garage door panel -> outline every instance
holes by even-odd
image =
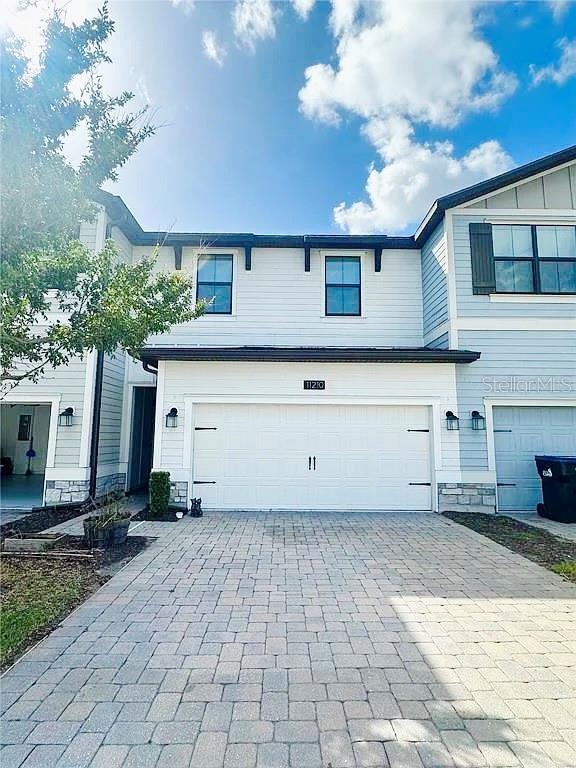
[[[197,405],[196,422],[216,427],[216,431],[194,433],[194,477],[196,481],[215,481],[215,485],[197,485],[194,495],[201,495],[206,509],[431,509],[431,480],[429,432],[409,432],[408,429],[428,429],[429,417],[426,407],[334,406],[261,405],[227,405]],[[316,466],[309,469],[309,460],[316,456]],[[411,486],[410,481],[424,484]]]
[[[540,479],[537,473],[534,458],[535,454],[555,454],[572,455],[576,454],[576,408],[567,406],[543,406],[539,407],[523,406],[503,406],[494,408],[495,447],[498,488],[498,506],[500,511],[534,511],[538,503],[542,501]]]

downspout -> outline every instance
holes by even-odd
[[[158,369],[151,364],[143,360],[142,365],[143,369],[147,372],[155,375],[158,373]]]
[[[104,353],[98,350],[96,362],[93,411],[91,441],[90,448],[89,498],[94,499],[96,495],[99,443],[101,406],[103,381]]]

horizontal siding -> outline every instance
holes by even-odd
[[[313,252],[311,258],[311,272],[305,272],[303,251],[299,249],[262,249],[253,249],[251,271],[245,271],[243,253],[235,250],[234,275],[234,316],[205,316],[190,323],[173,327],[170,333],[150,339],[150,344],[203,345],[328,345],[418,346],[422,344],[422,303],[420,253],[416,250],[385,250],[382,255],[382,270],[378,274],[374,269],[373,252],[362,253],[362,318],[324,317],[324,283],[323,260],[320,253]],[[183,272],[195,280],[195,255],[193,249],[184,248],[182,265]],[[174,256],[172,248],[161,248],[158,257],[158,269],[172,269]],[[135,248],[134,257],[139,258],[151,253],[151,249]]]
[[[132,245],[121,230],[117,227],[113,227],[111,235],[117,249],[120,261],[126,263],[130,263],[132,259]]]
[[[451,364],[370,364],[298,363],[294,364],[272,363],[226,363],[222,362],[202,363],[169,361],[164,364],[163,412],[167,412],[171,407],[177,407],[179,414],[178,427],[168,429],[162,426],[161,441],[161,465],[166,468],[183,468],[184,442],[191,428],[185,419],[185,398],[199,396],[223,396],[231,402],[238,396],[285,398],[286,402],[306,403],[318,393],[303,391],[303,379],[323,379],[326,383],[325,397],[347,398],[386,397],[409,402],[411,398],[436,398],[442,402],[442,411],[456,408],[455,377],[455,366]],[[458,469],[458,433],[442,431],[443,470]]]
[[[462,466],[463,470],[479,470],[487,468],[487,456],[486,433],[473,431],[468,427],[471,410],[483,410],[483,398],[507,398],[518,401],[533,399],[567,399],[576,397],[576,332],[540,331],[527,331],[517,332],[501,330],[497,331],[473,331],[459,332],[460,346],[482,352],[480,360],[469,365],[457,366],[458,410],[461,427],[459,432]]]
[[[120,458],[120,449],[122,422],[125,358],[125,353],[118,352],[112,355],[105,355],[104,362],[100,423],[99,446],[98,465],[104,465],[117,464]]]
[[[467,207],[476,208],[501,209],[565,209],[576,208],[576,162],[566,167],[531,180],[494,195],[486,197],[473,203]]]
[[[83,405],[86,369],[86,362],[80,358],[73,358],[66,366],[50,369],[35,383],[23,381],[11,392],[11,400],[16,400],[19,394],[35,397],[41,404],[43,397],[61,396],[60,411],[68,407],[74,407],[73,425],[69,427],[58,427],[56,443],[55,467],[77,467],[79,463],[79,454],[83,415]]]
[[[530,297],[523,303],[491,302],[488,295],[473,295],[472,290],[472,283],[469,226],[471,222],[482,222],[485,218],[480,215],[456,215],[452,216],[453,224],[453,238],[458,317],[531,317],[574,317],[576,313],[575,305],[555,301],[553,296],[549,297],[551,302],[541,303],[530,302]],[[573,223],[576,224],[576,212]]]
[[[447,253],[444,223],[442,223],[431,236],[422,249],[422,258],[421,262],[422,278],[423,312],[423,329],[424,335],[432,331],[439,325],[448,319],[447,264]]]

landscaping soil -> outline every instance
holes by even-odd
[[[88,512],[93,507],[87,503],[85,506],[78,506],[68,509],[46,507],[22,516],[22,518],[15,521],[7,522],[0,526],[0,538],[4,538],[8,536],[42,532],[47,529],[68,521]]]
[[[520,521],[503,515],[494,515],[480,513],[444,512],[444,516],[481,534],[536,563],[550,570],[559,572],[559,568],[567,564],[576,564],[576,543],[567,540],[543,530]],[[576,582],[576,574],[569,573],[573,569],[569,568],[561,573],[566,579]]]
[[[176,512],[173,510],[169,510],[163,517],[152,516],[149,509],[145,508],[132,517],[132,521],[166,522],[172,522],[176,523],[181,521],[176,517]]]

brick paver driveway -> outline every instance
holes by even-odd
[[[84,768],[200,768],[388,766],[518,766],[544,768],[576,767],[576,590],[558,577],[437,515],[353,514],[309,514],[209,515],[202,519],[147,527],[162,536],[3,677],[4,749],[0,758],[2,768]]]

